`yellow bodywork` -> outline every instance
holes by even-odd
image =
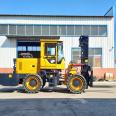
[[[80,73],[81,67],[75,67],[71,65],[73,64],[69,64],[67,69],[68,73],[69,73],[73,75],[79,74]]]
[[[39,69],[40,71],[40,59],[34,58],[17,58],[16,61],[16,73],[19,74],[30,74],[28,73],[32,74],[36,74],[38,71]]]
[[[57,62],[58,58],[58,55],[57,50],[58,52],[57,43],[62,41],[55,40],[51,39],[53,40],[47,40],[43,39],[45,40],[40,40],[40,50],[41,48],[40,54],[40,58],[17,58],[16,61],[16,73],[19,74],[35,74],[39,72],[39,70],[44,69],[52,69],[59,70],[59,69],[61,70],[65,68],[65,62],[64,57],[60,63]],[[46,42],[48,44],[56,44],[56,49],[54,59],[55,57],[56,61],[55,63],[51,63],[47,60],[49,59],[52,59],[52,56],[46,56],[45,53],[45,48],[46,50],[45,46]]]
[[[64,69],[65,67],[65,60],[63,59],[61,63],[58,64],[56,61],[56,63],[52,64],[49,63],[44,52],[45,52],[45,44],[47,43],[51,44],[49,43],[56,44],[61,41],[55,40],[43,40],[45,39],[41,40],[41,62],[40,63],[41,67],[39,68],[44,69]],[[58,56],[57,58],[57,46],[56,48],[56,56],[55,57],[57,62]],[[52,59],[52,56],[49,56],[50,59]]]
[[[67,79],[67,78],[69,74],[74,75],[80,74],[81,70],[81,67],[75,67],[71,65],[73,64],[69,64],[67,69],[65,69],[64,80],[66,81],[62,82],[65,84],[63,85],[66,85]]]

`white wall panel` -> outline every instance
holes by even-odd
[[[0,68],[12,68],[13,66],[13,58],[16,58],[16,39],[8,39],[8,38],[4,36],[0,36]]]
[[[89,40],[89,48],[102,48],[102,68],[113,68],[114,66],[114,48],[112,48],[112,43],[110,46],[109,44],[110,42],[108,38],[103,37],[99,38],[101,37],[96,38],[98,37],[90,37]],[[62,37],[60,38],[64,43],[64,55],[66,62],[66,66],[65,64],[66,68],[71,60],[71,49],[74,48],[79,47],[79,37]]]
[[[0,24],[62,24],[60,25],[68,23],[66,24],[88,24],[88,22],[92,24],[107,24],[107,21],[109,21],[112,19],[109,17],[97,17],[99,18],[95,17],[71,17],[73,18],[65,17],[67,18],[61,17],[5,17],[5,18],[1,16],[0,17]]]
[[[61,24],[70,25],[70,24],[74,25],[78,24],[76,25],[107,25],[108,27],[108,37],[90,37],[89,43],[89,47],[96,48],[94,47],[98,48],[98,47],[102,48],[102,67],[105,68],[114,68],[114,18],[112,17],[22,17],[15,17],[11,16],[7,17],[0,16],[0,24]],[[14,39],[10,39],[10,40],[5,37],[1,36],[0,39],[0,53],[3,55],[0,55],[0,67],[12,67],[13,62],[12,61],[16,56],[16,40]],[[78,47],[79,43],[79,37],[60,37],[64,42],[64,54],[66,61],[66,67],[71,60],[71,48],[74,47]]]

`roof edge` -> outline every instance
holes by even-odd
[[[20,16],[27,17],[102,17],[100,18],[107,17],[114,17],[112,16],[101,16],[103,15],[99,16],[97,16],[93,15],[95,16],[91,16],[79,15],[81,16],[77,15],[38,15],[24,14],[0,14],[0,16],[13,16],[22,17]]]

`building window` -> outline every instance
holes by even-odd
[[[16,35],[16,25],[9,25],[9,35]]]
[[[49,36],[49,31],[50,33],[49,26],[42,25],[42,35],[45,36]]]
[[[26,25],[26,35],[31,36],[33,36],[33,25]]]
[[[64,35],[65,37],[66,33],[66,26],[58,26],[59,31],[59,35]]]
[[[25,25],[17,25],[17,35],[23,36],[24,34],[25,36]]]
[[[81,53],[80,48],[72,48],[72,54],[71,52],[72,56],[71,61],[76,63],[80,63],[81,61]]]
[[[100,25],[99,28],[99,36],[107,36],[107,26],[104,25]]]
[[[34,42],[30,41],[29,43],[29,41],[25,42],[21,41],[17,41],[17,54],[18,58],[22,58],[22,54],[29,54],[32,56],[30,57],[36,58],[40,58],[40,43],[38,42]]]
[[[90,35],[90,26],[88,25],[84,25],[83,28],[83,34],[81,35]]]
[[[75,36],[81,36],[82,34],[82,26],[80,25],[76,25],[75,28]]]
[[[42,34],[42,29],[40,25],[34,25],[34,36],[37,36],[42,35],[41,32]]]
[[[4,24],[0,24],[0,34],[3,35],[7,35],[8,33],[8,25]]]
[[[93,67],[102,67],[102,48],[89,48],[89,65],[91,65]],[[72,48],[72,54],[71,52],[72,56],[72,61],[78,63],[82,62],[81,61],[81,49],[79,48]]]
[[[52,36],[58,35],[57,30],[58,30],[56,25],[52,25],[54,26],[50,26],[50,35],[54,35]]]
[[[27,49],[27,51],[40,51],[40,47],[34,46],[28,46]]]
[[[99,28],[98,27],[100,26],[96,25],[92,25],[91,27],[91,31],[90,35],[93,36],[98,36],[99,35],[98,30]]]
[[[89,64],[94,67],[102,67],[102,48],[90,48],[89,51]]]
[[[26,46],[18,46],[17,50],[20,51],[26,51]]]
[[[67,35],[72,36],[70,35],[74,36],[74,26],[69,26],[68,24],[67,29]]]
[[[107,25],[32,25],[34,24],[30,25],[26,24],[25,25],[15,24],[17,25],[13,24],[0,24],[0,35],[13,35],[20,36],[18,35],[23,36],[76,36],[87,35],[91,37],[104,37],[108,36],[108,34]]]

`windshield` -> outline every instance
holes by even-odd
[[[45,55],[48,56],[55,56],[56,52],[56,44],[50,43],[46,43],[45,46]]]
[[[63,54],[63,43],[58,43],[58,63],[61,62],[62,58],[64,57]]]

